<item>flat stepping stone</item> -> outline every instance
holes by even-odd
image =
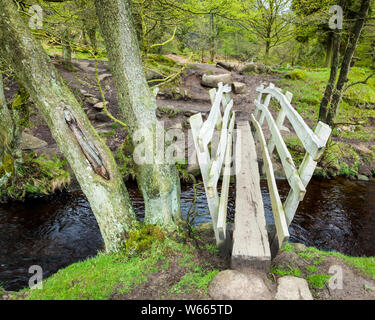
[[[231,84],[232,80],[231,74],[227,74],[211,75],[204,74],[202,77],[201,84],[206,87],[217,88],[219,83],[221,82],[224,84]]]
[[[309,289],[307,281],[304,279],[291,276],[286,276],[278,279],[278,285],[277,292],[275,298],[277,300],[313,300],[312,294]]]
[[[271,292],[265,283],[265,280],[260,276],[254,273],[246,274],[241,273],[235,270],[225,270],[218,274],[209,285],[209,296],[215,300],[272,300],[273,296]]]

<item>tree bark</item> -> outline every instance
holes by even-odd
[[[16,174],[18,164],[22,162],[22,156],[20,148],[21,138],[20,139],[21,133],[17,127],[17,123],[14,119],[12,113],[8,108],[5,97],[4,92],[3,79],[0,71],[0,202],[4,202],[8,200],[8,195],[6,189],[10,186],[12,181]]]
[[[335,90],[332,97],[332,101],[327,116],[327,122],[330,126],[334,125],[334,120],[338,114],[339,108],[344,91],[344,87],[348,80],[348,76],[350,69],[351,64],[355,51],[357,47],[360,36],[363,29],[368,12],[370,6],[371,0],[362,0],[360,10],[357,15],[357,19],[349,37],[348,43],[343,60],[339,77]]]
[[[43,116],[49,128],[61,151],[68,161],[83,191],[87,197],[99,226],[107,252],[120,250],[124,246],[128,231],[136,225],[136,218],[127,191],[112,154],[90,123],[81,107],[46,54],[38,41],[34,38],[18,13],[17,8],[12,0],[0,0],[0,5],[2,9],[0,13],[0,58],[10,65],[15,71],[17,79],[20,81]],[[100,162],[102,167],[96,166]]]
[[[334,51],[335,49],[335,34],[329,34],[329,37],[326,44],[326,58],[325,65],[328,69],[331,65],[330,64],[332,63]]]
[[[72,64],[72,49],[70,43],[70,39],[71,35],[69,29],[66,29],[63,34],[62,45],[62,52],[63,62],[65,66],[66,67],[70,69],[73,67]]]
[[[128,0],[112,0],[104,1],[96,0],[95,4],[102,34],[105,41],[114,81],[117,90],[119,105],[130,135],[133,139],[134,148],[139,144],[134,140],[139,138],[139,130],[147,128],[150,132],[152,137],[148,141],[153,156],[150,164],[136,164],[136,178],[145,202],[145,222],[173,227],[181,220],[180,203],[180,185],[178,173],[174,164],[160,164],[157,160],[156,154],[159,147],[163,148],[165,145],[156,136],[158,122],[156,116],[156,99],[150,91],[146,80],[135,30],[133,25],[130,6]]]
[[[321,101],[319,112],[319,121],[325,122],[327,121],[328,107],[332,97],[333,92],[336,82],[339,66],[340,54],[341,34],[341,30],[335,30],[333,37],[333,54],[331,64],[331,68],[330,77],[323,97]]]

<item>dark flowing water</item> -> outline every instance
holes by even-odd
[[[93,256],[102,248],[102,241],[95,218],[85,197],[81,192],[61,193],[56,196],[28,201],[24,203],[13,203],[0,206],[0,286],[10,290],[16,290],[27,286],[29,277],[28,268],[33,265],[41,265],[45,277],[74,262]],[[326,250],[334,250],[355,256],[375,256],[375,182],[354,182],[342,179],[327,181],[313,180],[309,185],[305,199],[301,204],[290,230],[292,241],[300,242]],[[144,208],[142,199],[135,185],[127,185],[134,206],[141,218]],[[183,213],[187,213],[194,195],[192,186],[182,188],[181,204]],[[209,212],[203,187],[197,186],[197,210],[200,214]],[[271,206],[266,182],[262,181],[262,190],[266,211],[267,222],[272,220]],[[233,221],[235,201],[235,188],[231,187],[228,205],[228,219]],[[281,196],[284,200],[289,190],[287,182],[278,181]],[[209,216],[198,217],[196,222],[201,223],[210,221]]]

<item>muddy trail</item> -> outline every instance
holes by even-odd
[[[201,86],[201,79],[203,74],[222,74],[230,72],[211,64],[190,64],[181,76],[176,94],[171,95],[170,88],[161,89],[157,97],[157,105],[162,108],[166,107],[180,111],[176,116],[172,117],[165,113],[157,112],[159,120],[163,122],[166,129],[173,127],[179,123],[184,124],[193,113],[200,112],[207,117],[210,107],[209,88]],[[82,106],[91,122],[98,132],[102,134],[111,150],[115,151],[123,142],[126,136],[126,132],[111,121],[97,104],[101,102],[100,92],[97,87],[95,75],[95,62],[90,60],[73,60],[74,70],[68,70],[57,60],[53,59],[55,66],[60,72],[63,78],[71,89]],[[231,94],[234,101],[234,109],[237,113],[237,119],[249,119],[254,100],[257,96],[256,88],[263,83],[267,84],[277,81],[275,77],[267,75],[241,75],[237,72],[231,72],[233,81],[241,82],[246,84],[246,91],[242,94]],[[98,61],[98,72],[102,88],[108,103],[107,107],[110,113],[117,118],[121,118],[118,106],[117,96],[108,61]],[[34,124],[31,129],[26,129],[26,132],[46,142],[47,146],[37,149],[38,153],[59,153],[56,143],[53,138],[48,127],[39,113],[34,107],[30,121]],[[11,99],[18,89],[15,80],[5,79],[5,94],[7,99]],[[184,92],[184,95],[178,95],[179,91]],[[34,149],[32,145],[28,149]]]

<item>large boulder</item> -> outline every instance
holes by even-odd
[[[88,97],[86,100],[86,102],[90,104],[90,105],[94,105],[100,102],[99,99],[98,99],[95,97]]]
[[[304,279],[291,276],[286,276],[278,279],[278,285],[277,292],[275,298],[277,300],[313,300],[312,294],[309,289],[307,281]]]
[[[265,74],[272,74],[273,72],[272,68],[262,63],[250,63],[241,68],[239,72],[242,74],[250,73]]]
[[[225,62],[217,62],[216,66],[219,67],[220,67],[226,70],[231,71],[236,70],[237,67],[235,63]]]
[[[209,295],[216,300],[272,300],[273,296],[270,290],[265,283],[265,280],[261,277],[255,274],[244,274],[235,270],[226,270],[219,273],[213,280],[209,286]]]
[[[160,80],[165,79],[165,76],[161,73],[155,70],[150,68],[146,68],[145,73],[147,81],[154,80]]]
[[[232,85],[232,91],[237,94],[241,94],[245,92],[246,88],[246,84],[241,82],[233,82]]]
[[[217,88],[219,83],[221,82],[224,84],[231,84],[232,81],[231,74],[227,74],[211,75],[204,74],[202,77],[202,79],[201,84],[206,87]]]
[[[22,132],[22,144],[21,146],[22,150],[34,150],[43,148],[47,146],[48,144],[47,142],[36,137],[28,133],[24,132]]]

